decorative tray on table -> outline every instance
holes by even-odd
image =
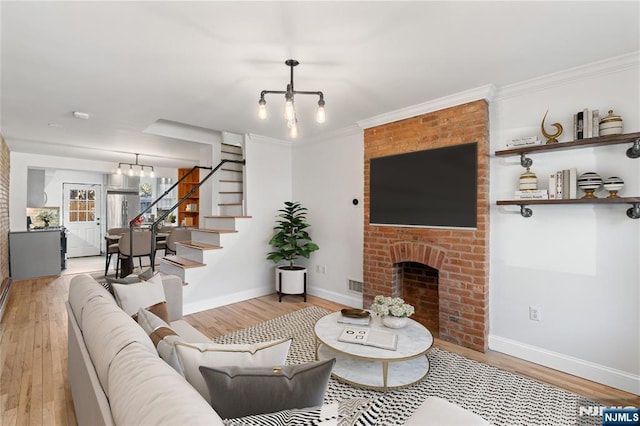
[[[355,318],[365,318],[370,316],[370,312],[362,309],[350,308],[345,308],[341,310],[341,312],[344,317]]]

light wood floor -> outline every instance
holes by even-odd
[[[76,421],[68,384],[66,380],[67,348],[67,322],[64,304],[68,294],[68,287],[71,276],[64,276],[18,281],[14,281],[4,317],[0,323],[0,425],[7,426],[17,424],[75,425]],[[310,296],[306,305],[299,297],[288,296],[279,304],[275,294],[195,314],[185,318],[193,325],[208,336],[213,337],[253,325],[302,308],[311,304],[332,311],[340,309],[342,305]],[[436,339],[437,346],[473,359],[544,382],[587,397],[607,405],[640,407],[640,397],[495,352],[483,354]]]

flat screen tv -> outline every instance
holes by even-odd
[[[477,142],[370,159],[370,225],[378,225],[422,227],[477,228]]]

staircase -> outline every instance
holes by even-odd
[[[249,216],[204,216],[204,227],[191,229],[191,240],[176,243],[176,255],[161,257],[160,262],[160,271],[181,277],[185,284],[206,282],[211,276],[212,269],[224,257],[223,248],[231,249],[238,237],[238,233],[250,218]]]
[[[243,192],[244,184],[243,166],[239,164],[227,163],[220,170],[220,174],[218,180],[218,210],[220,215],[227,216],[241,216],[245,213],[243,204],[244,196]],[[221,143],[221,159],[242,160],[243,155],[241,146],[225,143]]]
[[[237,242],[251,238],[250,227],[252,217],[244,215],[244,168],[242,164],[225,163],[214,176],[214,190],[217,194],[214,202],[218,209],[218,215],[203,216],[198,228],[191,228],[191,240],[176,243],[176,254],[162,257],[159,261],[159,269],[164,273],[175,275],[181,278],[185,285],[183,293],[185,313],[191,313],[223,304],[222,299],[232,297],[240,297],[233,294],[232,277],[244,255],[243,242],[234,248]],[[242,146],[222,142],[220,160],[243,160]]]

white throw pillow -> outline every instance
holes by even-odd
[[[288,354],[292,339],[283,339],[253,344],[228,344],[206,343],[195,343],[175,342],[175,348],[184,371],[185,378],[210,404],[211,400],[205,380],[199,370],[200,366],[215,368],[227,366],[250,367],[270,367],[284,365]]]
[[[179,359],[174,344],[179,341],[185,341],[165,321],[146,309],[140,308],[138,312],[138,323],[150,337],[160,357],[184,377],[184,370]]]
[[[155,274],[152,278],[145,282],[130,284],[112,284],[117,303],[124,312],[131,316],[137,313],[140,308],[146,308],[166,301],[161,277]]]

